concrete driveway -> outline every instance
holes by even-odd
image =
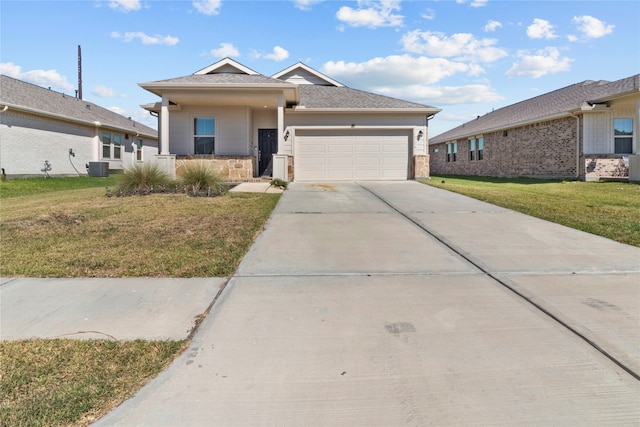
[[[640,250],[413,182],[394,183],[291,184],[261,234],[194,337],[191,347],[165,372],[97,425],[152,426],[276,426],[520,425],[638,425],[640,421],[640,264]]]

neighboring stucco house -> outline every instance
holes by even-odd
[[[121,169],[135,161],[153,160],[158,153],[158,139],[156,130],[90,102],[62,93],[18,80],[4,75],[0,75],[0,165],[8,177],[42,176],[46,160],[50,166],[49,175],[69,176],[87,173],[86,165],[92,162],[108,162],[108,169]]]
[[[428,176],[427,120],[441,110],[436,108],[349,88],[302,63],[298,63],[270,77],[264,76],[229,58],[226,58],[189,76],[139,84],[145,89],[161,97],[162,101],[142,107],[159,114],[161,154],[158,161],[167,164],[167,170],[175,170],[193,159],[207,160],[229,180],[249,180],[263,175],[290,181],[331,180],[401,180]]]
[[[585,81],[499,109],[432,138],[429,143],[431,174],[477,175],[514,177],[565,178],[576,178],[584,180],[596,180],[602,178],[624,178],[629,176],[629,155],[637,154],[640,117],[640,74],[613,82],[603,81]]]

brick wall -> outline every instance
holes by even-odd
[[[484,141],[484,159],[471,161],[469,157],[469,142],[467,138],[457,140],[458,150],[456,162],[446,162],[447,149],[446,144],[430,145],[430,171],[432,175],[445,174],[497,176],[511,177],[518,176],[549,178],[577,177],[576,146],[576,118],[570,117],[561,119],[531,124],[507,130],[506,135],[501,131],[482,134]]]

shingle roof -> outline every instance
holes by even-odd
[[[204,85],[235,84],[240,85],[244,84],[251,85],[280,84],[285,85],[291,85],[284,81],[260,75],[235,74],[229,73],[222,73],[218,74],[196,74],[139,84],[143,87],[151,85]]]
[[[45,113],[52,116],[63,117],[73,121],[79,121],[88,123],[99,122],[104,126],[142,135],[153,138],[157,138],[157,131],[147,126],[90,102],[71,96],[22,81],[0,74],[0,104],[21,107]]]
[[[434,107],[402,100],[346,87],[325,86],[315,85],[299,85],[300,97],[300,106],[307,108],[332,109],[436,109]]]
[[[579,109],[586,103],[597,103],[638,91],[640,87],[640,74],[612,82],[606,81],[593,81],[589,80],[566,87],[505,107],[498,109],[446,132],[430,138],[430,144],[436,144],[485,132],[503,129],[526,123],[566,114]]]

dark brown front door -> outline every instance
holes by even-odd
[[[277,129],[258,129],[258,146],[260,154],[259,167],[259,175],[262,175],[272,159],[272,154],[277,153]]]

